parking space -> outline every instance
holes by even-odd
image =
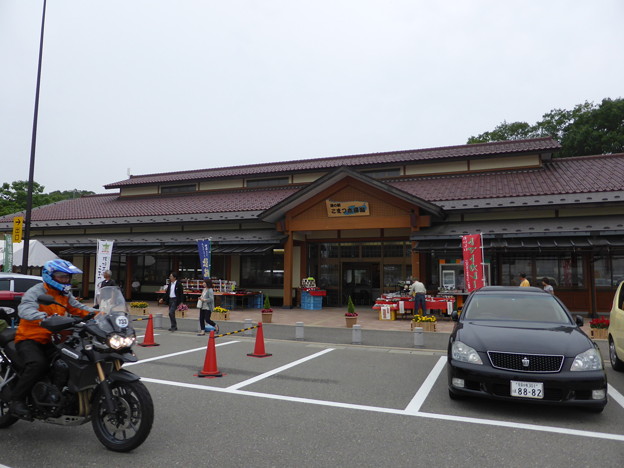
[[[202,367],[206,354],[206,338],[179,333],[159,335],[157,339],[162,345],[158,347],[136,349],[141,361],[130,369],[143,377],[146,383],[225,393],[233,395],[359,410],[483,425],[624,441],[624,430],[620,422],[624,416],[624,375],[608,370],[610,385],[610,400],[603,414],[595,414],[576,408],[507,403],[473,399],[453,401],[448,398],[444,353],[437,351],[375,347],[326,345],[288,341],[266,341],[266,351],[273,356],[260,359],[246,356],[254,350],[254,339],[239,336],[218,338],[216,351],[219,370],[225,375],[220,378],[202,379],[195,376]]]

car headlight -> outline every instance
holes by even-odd
[[[108,343],[109,347],[116,350],[119,349],[130,347],[134,344],[136,337],[133,335],[127,337],[116,334],[114,334],[108,337]]]
[[[581,371],[602,370],[603,366],[602,359],[599,351],[594,348],[591,348],[584,352],[579,354],[575,357],[570,369],[570,371]]]
[[[451,348],[451,354],[453,359],[458,361],[471,363],[474,364],[483,364],[483,363],[478,353],[471,347],[467,345],[460,341],[453,341]]]

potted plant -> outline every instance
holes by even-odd
[[[411,326],[412,330],[417,327],[423,328],[423,331],[432,332],[436,332],[436,324],[437,320],[435,316],[431,315],[416,315],[411,322]]]
[[[181,317],[184,317],[185,313],[189,310],[188,306],[184,303],[180,303],[176,309],[176,312],[179,312]]]
[[[607,339],[608,333],[608,328],[610,324],[610,320],[607,318],[595,318],[590,321],[591,334],[592,338],[597,339]]]
[[[229,310],[225,308],[220,306],[216,306],[213,310],[213,312],[211,316],[212,320],[229,320]]]
[[[140,309],[142,313],[142,314],[146,314],[147,309],[149,306],[148,302],[140,301],[130,302],[130,307],[133,309]]]
[[[355,311],[355,307],[352,300],[350,296],[348,298],[347,311],[345,314],[346,323],[346,327],[348,328],[352,328],[354,324],[358,323],[357,322],[358,313],[356,312]]]
[[[269,296],[267,295],[265,298],[263,308],[261,311],[262,317],[262,322],[265,323],[272,323],[272,315],[273,311],[270,304]]]

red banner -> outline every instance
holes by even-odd
[[[484,277],[482,242],[481,241],[481,235],[477,234],[475,235],[470,235],[462,236],[462,245],[464,264],[464,277],[467,292],[472,292],[485,286]]]

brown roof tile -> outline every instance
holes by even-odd
[[[250,175],[266,175],[304,171],[331,169],[344,166],[354,167],[378,164],[404,163],[442,159],[473,157],[520,153],[547,151],[554,151],[560,149],[559,143],[551,138],[547,137],[525,140],[519,140],[456,146],[366,154],[259,164],[177,172],[162,173],[133,176],[129,179],[106,185],[105,188],[117,188],[129,186],[159,183],[172,183],[224,177],[238,177]]]

